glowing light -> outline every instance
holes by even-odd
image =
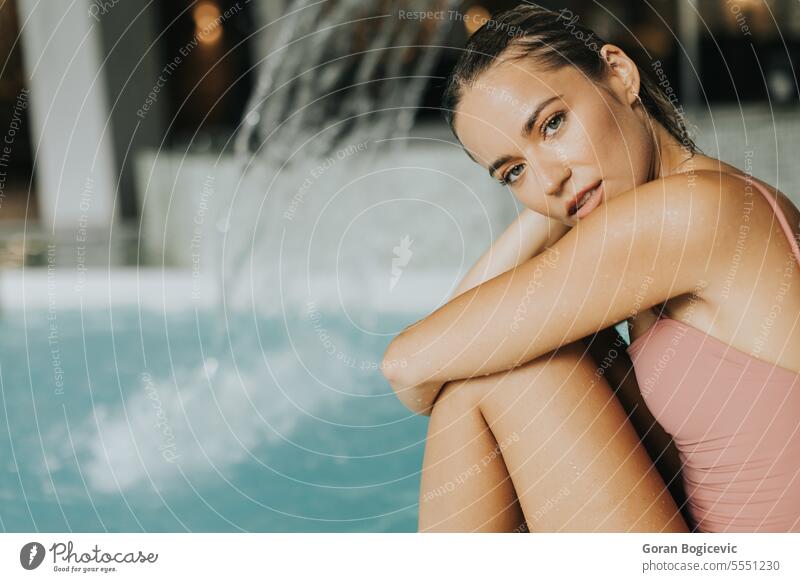
[[[464,19],[464,24],[467,31],[470,35],[476,31],[490,19],[491,15],[489,11],[483,6],[476,5],[471,7],[466,11]]]
[[[196,25],[195,34],[201,43],[212,44],[218,41],[222,35],[222,16],[219,8],[215,2],[209,1],[205,1],[196,5],[193,11],[193,17]]]

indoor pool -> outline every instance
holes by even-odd
[[[189,310],[167,314],[130,307],[75,310],[43,308],[4,312],[0,321],[0,383],[2,402],[0,421],[0,528],[8,532],[49,531],[175,532],[182,531],[416,531],[419,482],[427,418],[413,416],[398,402],[376,365],[393,335],[415,319],[396,315],[373,320],[369,331],[344,316],[317,311],[312,304],[305,313],[255,320],[249,316],[223,318]],[[225,328],[237,330],[231,339]]]

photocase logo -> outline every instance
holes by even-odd
[[[402,268],[407,266],[413,254],[410,247],[413,242],[410,238],[408,233],[401,238],[398,246],[393,247],[394,258],[392,258],[391,278],[389,287],[390,293],[399,281],[402,274]]]
[[[31,570],[35,569],[43,562],[45,555],[45,549],[43,545],[37,542],[29,542],[23,546],[20,552],[20,562],[23,568],[27,570]]]

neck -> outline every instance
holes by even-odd
[[[651,180],[663,178],[677,173],[684,172],[690,167],[685,164],[693,157],[692,152],[685,148],[659,123],[655,123],[652,129],[651,135],[653,140],[654,151],[649,175]]]

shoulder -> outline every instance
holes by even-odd
[[[676,174],[644,183],[608,201],[610,215],[629,224],[633,223],[636,229],[660,229],[659,237],[677,236],[686,243],[694,243],[707,246],[714,238],[725,237],[728,227],[741,213],[741,204],[745,197],[746,181],[727,173],[706,170]]]
[[[680,233],[685,242],[703,245],[726,238],[732,226],[739,222],[743,207],[752,197],[753,185],[748,185],[744,179],[728,173],[709,170],[698,170],[669,176],[645,183],[611,201],[615,206],[613,214],[618,213],[644,225],[648,224],[666,229],[661,235],[667,236],[671,233]]]
[[[697,171],[674,174],[670,176],[647,182],[635,188],[640,202],[648,206],[658,205],[663,203],[670,208],[680,205],[695,204],[704,206],[709,205],[718,209],[725,198],[731,193],[745,193],[746,180],[728,173],[709,170],[697,170]]]
[[[654,265],[684,281],[688,289],[694,289],[698,280],[707,280],[716,276],[722,267],[737,236],[741,205],[736,199],[744,199],[745,181],[735,176],[707,170],[699,170],[695,172],[678,174],[644,183],[609,200],[606,213],[592,213],[576,227],[595,234],[595,238],[587,237],[587,245],[593,242],[616,254],[631,267],[644,271]]]
[[[759,214],[771,222],[773,212],[770,204],[759,190],[763,188],[774,199],[779,201],[781,196],[772,186],[742,172],[733,173],[710,170],[700,170],[692,174],[670,176],[665,182],[669,182],[668,188],[672,209],[679,207],[677,211],[685,220],[689,220],[687,213],[697,213],[692,221],[697,227],[697,234],[709,241],[711,236],[716,242],[725,244],[733,237],[739,237],[743,228],[749,230],[754,207],[760,208]]]

